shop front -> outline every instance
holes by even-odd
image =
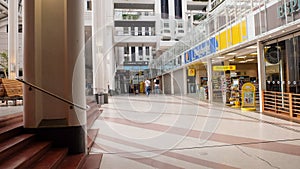
[[[232,107],[239,108],[242,103],[242,88],[245,83],[252,83],[258,89],[258,73],[257,60],[257,56],[255,52],[245,53],[246,50],[241,49],[238,51],[233,52],[223,55],[225,56],[219,56],[212,59],[212,91],[213,101],[225,104]],[[257,100],[257,98],[254,99]]]
[[[275,115],[284,116],[291,118],[300,116],[300,75],[300,32],[296,32],[287,36],[282,37],[269,41],[264,44],[265,70],[266,85],[266,89],[263,96],[264,101],[263,112],[270,113]]]

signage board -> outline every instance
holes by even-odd
[[[242,109],[247,110],[256,110],[255,103],[255,86],[251,83],[245,83],[242,87]]]
[[[229,65],[227,66],[213,66],[213,71],[221,71],[232,70],[236,70],[236,65]]]

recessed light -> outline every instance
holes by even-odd
[[[246,49],[256,49],[258,47],[256,46],[248,46],[250,47],[246,47]]]
[[[238,53],[229,53],[226,55],[236,55]]]

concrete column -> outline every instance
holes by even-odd
[[[16,0],[9,0],[8,3],[8,48],[8,78],[11,79],[15,79],[19,74],[19,70],[17,60],[18,62],[18,46],[19,48],[18,41],[18,1]]]
[[[113,1],[104,1],[105,4],[103,10],[105,10],[105,27],[104,32],[105,32],[103,41],[104,47],[104,51],[106,59],[106,62],[107,68],[105,73],[105,77],[107,85],[109,85],[109,89],[115,90],[116,86],[115,85],[115,59],[113,39],[113,22],[114,18],[113,7]]]
[[[262,112],[263,110],[263,101],[261,93],[266,90],[266,73],[265,68],[264,51],[264,45],[260,42],[258,40],[257,45],[257,53],[258,69],[259,74],[258,72],[259,89],[260,97],[259,96],[260,110],[258,111]]]
[[[174,74],[173,70],[170,74],[171,78],[170,76],[171,80],[171,94],[174,95]]]
[[[213,74],[212,69],[212,63],[211,59],[208,59],[207,62],[207,71],[208,83],[207,81],[208,89],[208,94],[209,102],[211,103],[213,100],[213,95],[212,82],[212,78]]]
[[[104,33],[105,29],[104,30],[105,22],[105,16],[104,14],[105,10],[104,1],[93,1],[93,13],[92,18],[93,22],[92,27],[92,31],[93,39],[92,37],[93,50],[92,48],[93,56],[93,89],[94,94],[96,93],[103,92],[107,88],[105,84],[104,74],[105,66],[105,58],[103,54],[104,51],[103,46]]]
[[[165,89],[164,91],[165,82],[164,84],[165,78],[163,74],[161,77],[161,86],[162,94],[165,94]]]
[[[187,69],[185,66],[183,69],[183,94],[186,95],[187,95]]]
[[[86,112],[85,83],[84,34],[84,22],[83,18],[84,6],[84,1],[80,0],[25,0],[24,6],[24,80],[36,86],[61,98],[80,106],[82,108],[74,107],[67,103],[34,88],[30,89],[26,85],[24,89],[24,122],[25,128],[38,132],[45,138],[53,139],[53,141],[63,145],[68,146],[71,153],[86,152],[85,138]]]

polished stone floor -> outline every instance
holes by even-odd
[[[257,112],[243,112],[238,109],[234,109],[218,105],[201,102],[194,98],[182,96],[178,96],[152,95],[148,96],[142,95],[125,95],[109,97],[109,103],[102,106],[103,112],[94,124],[92,128],[99,128],[99,132],[94,145],[92,149],[92,153],[104,153],[100,168],[105,169],[202,169],[213,168],[224,169],[231,168],[254,169],[299,169],[300,163],[300,124],[295,123],[260,114]]]

